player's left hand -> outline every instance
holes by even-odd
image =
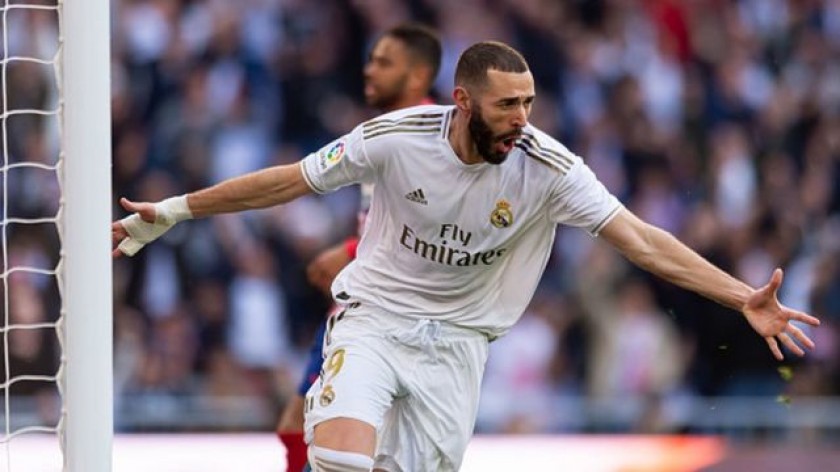
[[[803,331],[794,325],[791,321],[797,321],[813,326],[817,326],[821,323],[817,318],[796,310],[791,309],[781,304],[778,300],[777,293],[783,278],[783,271],[777,267],[773,273],[769,282],[764,286],[754,291],[741,310],[755,331],[764,337],[776,360],[783,360],[783,355],[777,341],[782,342],[787,349],[799,356],[803,356],[805,352],[800,345],[813,350],[814,343]]]

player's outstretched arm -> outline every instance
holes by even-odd
[[[664,230],[645,223],[625,208],[602,230],[601,235],[636,265],[669,281],[741,312],[756,332],[764,338],[773,354],[779,360],[784,359],[778,344],[779,340],[793,353],[801,356],[805,353],[801,346],[811,349],[815,344],[797,327],[792,324],[793,320],[814,326],[819,326],[819,319],[779,304],[777,293],[782,281],[782,269],[776,269],[767,285],[757,289],[751,287],[716,267]]]
[[[133,202],[124,198],[120,200],[121,205],[132,214],[112,224],[113,257],[118,257],[123,254],[131,256],[135,254],[147,244],[155,240],[177,223],[184,220],[268,207],[288,202],[312,191],[304,177],[301,163],[277,166],[226,180],[213,186],[185,195],[169,198],[159,202]]]

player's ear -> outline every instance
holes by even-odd
[[[408,79],[410,88],[413,90],[424,92],[430,89],[432,81],[431,77],[431,72],[429,68],[421,65],[417,65],[412,67],[409,73]]]
[[[456,86],[453,92],[453,101],[457,108],[462,111],[466,112],[470,112],[470,105],[471,101],[469,92],[465,88],[461,86]]]

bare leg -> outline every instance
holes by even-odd
[[[333,450],[358,453],[373,457],[376,444],[376,432],[374,427],[366,422],[349,418],[336,418],[322,422],[314,427],[314,445]]]
[[[278,424],[276,429],[278,433],[293,432],[303,432],[304,424],[304,397],[298,395],[294,395],[284,408],[279,419]]]

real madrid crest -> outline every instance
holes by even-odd
[[[325,407],[331,404],[335,398],[335,393],[331,385],[326,385],[323,389],[319,400],[321,407]]]
[[[513,214],[511,210],[511,205],[508,201],[501,199],[496,202],[496,206],[490,215],[490,221],[492,225],[498,228],[506,228],[513,224]]]

